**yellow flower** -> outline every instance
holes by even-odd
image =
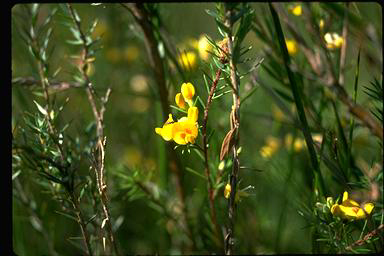
[[[174,127],[175,123],[173,119],[172,114],[169,114],[169,118],[168,119],[165,123],[162,128],[155,128],[155,132],[161,136],[162,136],[164,140],[169,141],[173,139],[174,131]]]
[[[198,130],[197,123],[193,121],[193,120],[186,117],[182,117],[178,122],[174,123],[173,130],[173,135],[174,133],[173,139],[177,144],[184,145],[188,143],[194,143],[196,138],[198,134]]]
[[[192,100],[192,99],[195,94],[195,89],[193,85],[189,82],[187,83],[183,83],[181,87],[181,91],[182,95],[187,102]]]
[[[201,35],[199,40],[198,43],[198,49],[200,58],[204,60],[208,60],[209,56],[209,52],[207,52],[212,50],[212,46],[208,41],[205,35]]]
[[[331,208],[331,213],[335,216],[342,217],[340,218],[351,220],[365,219],[372,211],[374,207],[374,203],[365,203],[362,208],[358,203],[353,200],[348,198],[348,193],[346,190],[343,195],[342,203],[341,205],[337,204],[333,204]]]
[[[292,14],[296,16],[300,16],[302,13],[302,9],[301,5],[297,5],[293,7],[290,9],[290,10]]]
[[[324,23],[325,24],[323,19],[320,19],[319,23],[319,27],[321,31],[324,27]]]
[[[185,101],[183,95],[181,93],[177,93],[175,97],[175,101],[178,107],[182,109],[186,108],[185,107]]]
[[[294,151],[298,152],[300,151],[306,146],[305,141],[306,140],[300,139],[296,139],[293,146],[294,147]]]
[[[341,37],[336,33],[332,33],[332,34],[328,32],[324,35],[324,39],[326,43],[326,47],[329,49],[331,49],[340,48],[344,42],[343,37]]]
[[[231,186],[228,182],[228,184],[226,184],[224,191],[224,197],[228,199],[230,196],[231,190]]]
[[[181,53],[181,55],[178,59],[179,64],[181,65],[183,69],[191,71],[192,70],[196,67],[197,62],[196,58],[196,54],[194,52],[190,51],[186,52]]]
[[[292,40],[286,40],[285,43],[286,41],[286,45],[289,55],[294,55],[296,54],[298,50],[296,41]]]

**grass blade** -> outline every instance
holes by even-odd
[[[278,40],[283,57],[285,67],[287,72],[295,102],[300,121],[302,125],[302,129],[310,156],[312,166],[315,171],[312,175],[315,177],[315,181],[318,181],[320,196],[327,194],[326,189],[323,178],[321,174],[319,165],[314,147],[313,142],[306,118],[302,101],[298,87],[295,80],[294,75],[290,68],[290,59],[286,45],[283,32],[281,26],[278,15],[274,9],[271,3],[269,3],[269,7],[273,20]]]

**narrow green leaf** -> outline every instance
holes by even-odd
[[[285,67],[287,72],[295,102],[302,127],[302,129],[310,156],[312,165],[315,172],[312,174],[319,183],[319,188],[320,196],[323,196],[327,194],[327,191],[325,185],[319,166],[316,153],[306,117],[300,93],[294,77],[294,75],[290,68],[290,59],[287,48],[285,42],[285,38],[281,26],[278,15],[274,9],[271,3],[269,3],[269,8],[272,16],[280,47],[283,57]]]
[[[33,101],[36,105],[39,111],[44,115],[48,115],[47,111],[34,100]]]
[[[186,167],[186,170],[195,175],[206,180],[207,178],[203,175],[201,174],[189,167]]]

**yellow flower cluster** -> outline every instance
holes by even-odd
[[[188,143],[195,143],[195,140],[198,135],[198,108],[194,106],[192,99],[195,93],[194,86],[190,83],[183,83],[181,87],[181,93],[178,93],[175,98],[176,103],[180,108],[184,109],[186,105],[185,103],[187,102],[189,106],[187,116],[180,119],[176,122],[173,119],[172,114],[169,114],[168,120],[165,123],[162,128],[155,128],[155,132],[160,135],[163,139],[167,141],[174,140],[177,144],[184,145]]]
[[[342,45],[344,41],[343,37],[341,37],[336,33],[329,33],[329,32],[324,35],[324,39],[326,43],[326,47],[329,49],[331,49],[340,48]]]
[[[295,138],[294,142],[293,140],[293,136],[291,134],[287,134],[285,137],[285,147],[286,145],[287,149],[290,149],[293,142],[293,150],[296,152],[298,152],[302,150],[306,145],[305,139]]]
[[[184,70],[191,71],[195,69],[197,65],[197,59],[196,54],[192,51],[182,52],[178,59],[178,62]]]
[[[374,207],[374,203],[366,203],[361,207],[357,202],[353,200],[348,198],[348,193],[346,190],[343,195],[342,204],[340,205],[336,203],[337,204],[332,204],[332,206],[329,205],[331,209],[331,213],[335,216],[337,216],[343,219],[353,220],[364,219],[371,213]],[[333,201],[332,198],[327,198],[327,202],[329,202]]]

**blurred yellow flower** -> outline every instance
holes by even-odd
[[[208,60],[210,53],[207,51],[212,51],[212,46],[208,41],[205,35],[201,35],[200,38],[198,42],[198,49],[200,58],[204,60]]]
[[[123,161],[124,163],[131,168],[132,168],[140,164],[142,159],[142,155],[140,150],[137,147],[129,146],[124,150]]]
[[[224,197],[228,199],[230,196],[231,190],[231,186],[228,182],[228,184],[226,184],[224,191]]]
[[[286,45],[289,55],[293,55],[292,56],[296,54],[298,50],[296,41],[292,40],[286,40],[285,43],[286,41]]]
[[[198,40],[197,40],[194,38],[190,38],[186,40],[186,45],[196,49],[198,48],[198,44],[199,44]],[[185,47],[180,47],[183,48]]]
[[[271,136],[268,136],[266,140],[266,145],[265,145],[260,149],[260,153],[263,158],[270,158],[277,150],[279,146],[279,142],[278,139]]]
[[[130,100],[129,105],[135,113],[136,112],[142,113],[147,111],[150,106],[150,102],[147,98],[143,97],[135,97],[131,102]]]
[[[326,43],[326,47],[329,49],[331,49],[340,48],[342,45],[344,41],[343,37],[341,37],[336,33],[329,33],[329,32],[324,35],[324,39]]]
[[[181,65],[183,69],[190,71],[197,67],[197,62],[196,55],[194,52],[190,51],[186,52],[183,52],[178,59],[179,64]]]
[[[119,62],[121,59],[121,54],[118,48],[111,48],[107,50],[106,49],[105,55],[107,56],[105,56],[107,60],[113,63]]]
[[[320,19],[319,23],[319,27],[321,31],[324,27],[324,23],[325,24],[323,19]]]
[[[294,147],[294,151],[298,152],[302,150],[306,145],[305,140],[303,139],[296,139],[293,146]]]
[[[148,89],[148,80],[146,76],[140,74],[133,76],[130,80],[130,85],[133,91],[140,93],[143,93],[147,91]]]
[[[292,14],[296,16],[300,16],[302,13],[302,9],[301,5],[297,5],[292,7],[291,6],[290,10]]]
[[[97,24],[92,33],[92,38],[94,39],[100,36],[102,36],[103,40],[107,40],[109,36],[107,23],[104,21],[100,20]]]
[[[274,118],[278,121],[283,121],[284,117],[284,113],[282,112],[280,108],[273,104],[272,107],[272,113]]]
[[[175,101],[178,107],[182,109],[184,109],[186,106],[184,98],[182,94],[181,93],[177,93],[175,97]]]
[[[343,195],[342,203],[341,205],[337,204],[333,204],[331,208],[331,213],[335,216],[337,216],[344,219],[352,220],[365,219],[372,211],[374,207],[374,203],[365,203],[362,208],[357,202],[353,200],[348,198],[348,193],[346,190]]]
[[[139,55],[139,49],[135,46],[127,46],[124,50],[122,55],[123,55],[124,60],[128,62],[128,63],[133,61],[136,60]]]
[[[304,139],[297,138],[293,141],[293,136],[291,134],[287,134],[285,137],[284,141],[287,148],[287,149],[291,149],[292,143],[293,143],[293,149],[295,152],[299,152],[300,151],[305,147],[306,147],[306,144]]]

